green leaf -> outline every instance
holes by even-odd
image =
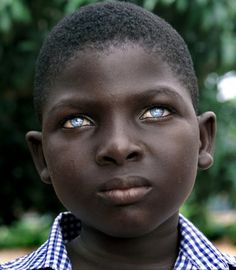
[[[144,8],[151,11],[155,9],[153,8],[158,4],[159,0],[145,0],[143,4]]]
[[[184,0],[178,0],[176,4],[177,10],[181,12],[187,9],[188,3],[188,1]]]
[[[10,16],[8,12],[1,12],[0,15],[0,31],[2,32],[6,32],[10,31],[12,25],[12,21]]]
[[[30,22],[31,17],[28,9],[23,3],[21,0],[14,0],[14,2],[11,6],[11,10],[13,19],[17,21],[23,22],[25,23]]]

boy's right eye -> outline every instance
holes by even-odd
[[[63,128],[68,129],[73,129],[82,127],[86,126],[90,126],[93,125],[92,121],[91,121],[88,119],[82,116],[78,116],[74,117],[70,117],[72,118],[66,120],[63,124]]]

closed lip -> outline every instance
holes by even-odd
[[[97,194],[97,195],[108,203],[110,204],[117,205],[127,205],[136,203],[144,199],[145,196],[151,191],[152,187],[150,181],[149,181],[145,178],[138,176],[126,176],[122,177],[116,177],[109,180],[102,185],[101,186]]]

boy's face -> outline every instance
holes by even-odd
[[[94,51],[88,51],[80,52],[77,58],[70,63],[58,77],[43,109],[42,138],[40,133],[30,132],[27,137],[39,172],[43,180],[48,181],[52,183],[59,198],[66,208],[74,213],[86,225],[110,235],[124,237],[139,236],[152,231],[177,214],[178,210],[190,193],[194,184],[199,161],[202,157],[203,150],[209,154],[211,146],[211,132],[215,116],[211,114],[201,120],[195,114],[189,92],[177,79],[163,61],[146,53],[141,46],[126,45],[125,50],[121,48],[113,48],[106,54]],[[206,167],[203,161],[202,168]]]

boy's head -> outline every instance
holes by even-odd
[[[191,58],[187,47],[184,41],[180,36],[167,22],[155,15],[133,4],[121,2],[108,2],[87,6],[64,18],[52,31],[49,35],[44,44],[39,55],[36,69],[35,88],[34,98],[36,110],[41,120],[42,108],[44,103],[56,78],[65,67],[71,59],[75,58],[79,51],[90,49],[104,52],[108,51],[110,46],[121,46],[126,43],[132,43],[141,45],[154,59],[157,56],[167,63],[171,69],[173,73],[190,92],[195,111],[197,111],[198,101],[198,88]]]
[[[179,208],[187,198],[193,187],[198,167],[206,170],[212,163],[212,152],[215,118],[213,113],[209,112],[196,116],[197,92],[197,85],[190,56],[184,42],[170,26],[160,19],[138,7],[127,3],[111,2],[86,7],[65,19],[54,28],[40,53],[37,70],[35,99],[38,112],[42,117],[42,132],[31,131],[26,136],[36,166],[42,180],[53,185],[58,197],[67,209],[71,211],[82,220],[83,225],[109,235],[123,237],[134,237],[144,235],[165,224],[169,220],[176,220]]]

